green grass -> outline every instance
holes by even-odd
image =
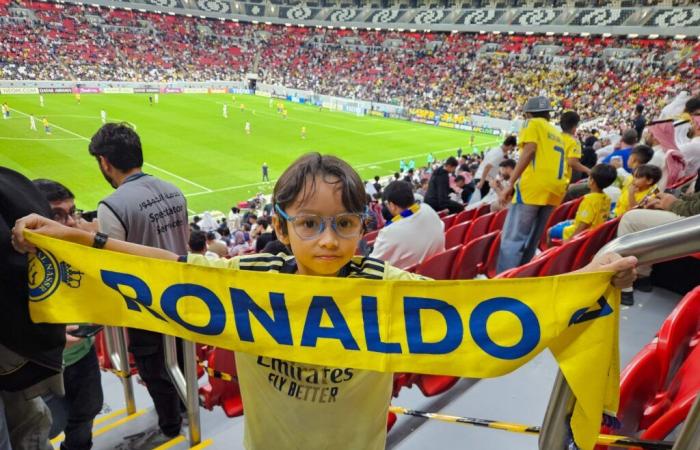
[[[261,183],[261,164],[267,162],[273,182],[294,159],[308,151],[335,154],[350,162],[364,179],[388,175],[398,170],[400,159],[415,159],[417,166],[425,165],[428,152],[443,158],[454,153],[457,146],[468,150],[470,134],[462,131],[375,117],[363,117],[285,102],[289,113],[286,121],[270,107],[267,98],[237,95],[235,106],[230,95],[160,95],[160,104],[150,107],[146,95],[82,95],[81,105],[69,94],[46,94],[44,108],[39,107],[38,95],[0,96],[13,109],[10,120],[0,120],[0,165],[15,169],[30,178],[49,178],[63,183],[75,193],[78,206],[89,211],[112,190],[103,178],[94,159],[87,152],[88,139],[101,127],[100,110],[107,111],[109,121],[127,121],[136,125],[144,149],[145,171],[176,184],[187,195],[190,213],[211,210],[227,211],[231,206],[260,192],[270,193],[274,184]],[[476,134],[475,145],[481,149],[501,141],[495,136]],[[53,133],[49,136],[44,133],[40,120],[44,115],[52,125]],[[29,113],[36,115],[38,131],[29,131]],[[229,119],[222,117],[222,102],[229,103]],[[246,136],[244,129],[245,120],[251,121],[252,133]],[[307,140],[300,139],[301,126],[307,127]],[[240,102],[245,104],[245,112],[240,111]]]

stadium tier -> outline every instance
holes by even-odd
[[[259,82],[334,96],[401,105],[406,108],[464,116],[475,114],[511,119],[515,116],[512,104],[522,104],[528,96],[545,89],[561,111],[575,104],[586,117],[605,115],[613,122],[637,103],[644,102],[653,114],[665,100],[671,86],[676,93],[699,77],[700,44],[695,38],[669,39],[654,37],[575,36],[498,33],[453,33],[304,27],[230,21],[91,6],[32,2],[4,4],[0,9],[4,35],[0,47],[0,80],[50,80],[171,82],[180,81],[244,80],[248,73],[256,73]],[[536,15],[521,11],[511,20],[526,22],[534,28],[536,18],[553,12],[541,8]],[[482,14],[504,14],[503,10],[481,9]],[[351,20],[350,16],[338,13],[333,22]],[[600,9],[590,10],[597,14],[610,10]]]

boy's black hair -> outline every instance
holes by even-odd
[[[652,159],[654,154],[654,150],[650,147],[646,145],[642,144],[634,147],[630,154],[631,156],[632,154],[636,155],[638,160],[640,164],[646,164]]]
[[[206,240],[216,240],[216,235],[213,231],[210,231],[206,232]]]
[[[415,200],[411,183],[401,180],[399,181],[395,181],[389,184],[384,190],[382,196],[383,200],[391,202],[402,208],[407,208],[414,204]]]
[[[345,161],[335,156],[329,155],[322,155],[316,151],[301,156],[286,169],[275,184],[272,197],[272,203],[278,205],[283,211],[295,202],[304,203],[310,196],[314,195],[318,178],[327,183],[332,184],[340,190],[342,204],[349,213],[364,213],[366,206],[366,193],[361,179],[355,170]],[[283,231],[287,234],[286,222],[282,217],[278,215]]]
[[[640,103],[635,106],[635,111],[640,114],[644,111],[644,105]]]
[[[630,128],[624,131],[621,139],[623,143],[631,146],[636,144],[638,142],[639,138],[638,134],[635,129]]]
[[[445,162],[444,164],[445,166],[456,167],[459,165],[457,160],[454,156],[450,156]]]
[[[237,207],[232,207],[231,210],[234,214],[236,214],[240,213],[240,209]]]
[[[656,166],[647,164],[644,164],[637,167],[634,173],[634,176],[640,178],[646,178],[652,181],[653,185],[654,184],[658,183],[662,176],[662,172],[660,168]]]
[[[199,252],[203,251],[206,247],[206,233],[203,231],[198,230],[190,232],[190,235],[188,244],[191,251],[194,252]]]
[[[143,166],[143,157],[141,144],[139,136],[131,127],[124,123],[109,123],[102,126],[92,138],[89,145],[89,153],[99,159],[99,156],[103,156],[110,164],[120,171],[125,172],[135,168],[139,168]]]
[[[375,182],[379,182],[380,178],[377,174],[374,178]]]
[[[602,163],[603,164],[598,164],[592,168],[590,176],[595,183],[598,188],[602,190],[610,186],[617,178],[617,172],[615,168],[610,164]]]
[[[455,183],[461,181],[465,181],[465,180],[464,176],[460,175],[459,175],[454,179]]]
[[[506,146],[517,146],[517,139],[515,135],[510,135],[504,140],[503,145]]]
[[[700,96],[696,96],[691,98],[686,102],[686,103],[684,111],[691,114],[700,111]]]
[[[560,122],[560,126],[563,132],[569,133],[573,132],[571,131],[578,126],[581,120],[579,114],[574,111],[566,111],[561,115]]]
[[[43,194],[47,201],[51,202],[55,202],[67,200],[75,198],[72,192],[65,186],[58,182],[46,179],[37,179],[33,181],[34,186]]]
[[[512,169],[514,169],[516,166],[516,161],[512,159],[506,159],[499,163],[499,167],[508,167]]]

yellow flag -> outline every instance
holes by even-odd
[[[576,443],[584,450],[592,449],[599,431],[602,409],[615,410],[618,392],[617,315],[620,293],[610,287],[611,273],[592,273],[525,279],[438,281],[382,281],[354,278],[328,278],[211,268],[139,257],[95,249],[28,233],[29,238],[40,250],[29,262],[30,310],[34,322],[67,323],[90,323],[146,329],[228,349],[304,363],[388,372],[408,372],[478,378],[495,377],[514,371],[548,347],[554,354],[578,401],[571,423]]]

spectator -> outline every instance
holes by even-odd
[[[667,193],[660,193],[646,204],[646,209],[638,209],[630,211],[623,215],[618,226],[618,236],[622,236],[693,216],[700,214],[700,186],[696,186],[695,192],[683,195],[679,198]],[[652,287],[649,277],[651,273],[651,267],[642,265],[637,267],[639,278],[634,287],[643,291],[651,291]],[[634,304],[634,296],[632,288],[622,289],[622,303],[629,306]]]
[[[0,167],[0,232],[0,286],[2,294],[3,312],[0,316],[0,447],[9,448],[39,450],[50,449],[49,434],[52,420],[50,411],[40,395],[52,394],[63,395],[63,381],[60,374],[62,369],[62,356],[65,345],[65,325],[33,323],[30,318],[27,303],[29,282],[27,257],[14,251],[10,246],[11,229],[16,220],[30,213],[37,213],[47,217],[52,213],[48,202],[25,176],[6,168]]]
[[[47,396],[45,400],[51,411],[53,421],[50,437],[54,437],[63,432],[65,436],[60,449],[67,450],[91,449],[92,445],[92,431],[94,419],[102,409],[103,399],[100,368],[92,337],[82,338],[66,333],[66,345],[63,355],[64,372],[63,379],[65,395],[62,397],[54,395]],[[41,179],[33,183],[50,204],[53,219],[68,226],[97,231],[76,217],[74,194],[64,186],[54,181]],[[78,326],[71,326],[74,331]]]
[[[610,163],[612,158],[618,156],[622,157],[623,168],[628,172],[633,172],[628,165],[628,160],[632,150],[638,140],[637,132],[633,129],[628,129],[623,134],[621,140],[621,145],[619,149],[613,151],[611,154],[604,158],[602,162],[606,163]]]
[[[458,194],[461,201],[464,205],[468,205],[471,197],[475,190],[473,184],[467,184],[464,175],[458,175],[455,179],[455,183],[456,187],[460,190]]]
[[[240,229],[242,218],[240,214],[240,209],[236,207],[232,207],[230,212],[228,216],[228,227],[231,233],[232,233]]]
[[[434,210],[427,204],[420,205],[415,202],[411,185],[404,181],[394,181],[386,187],[382,197],[393,217],[380,231],[375,242],[371,257],[386,261],[399,268],[407,268],[428,258],[444,250],[444,225]]]
[[[176,186],[142,172],[143,157],[140,139],[134,130],[124,124],[108,123],[100,128],[92,138],[89,147],[90,154],[96,158],[101,172],[115,191],[98,204],[98,219],[101,232],[110,237],[130,242],[168,250],[180,254],[185,254],[187,250],[187,205],[184,195]],[[136,329],[129,329],[129,350],[133,353],[140,377],[144,382],[153,401],[158,417],[159,430],[156,434],[146,433],[139,445],[156,446],[171,439],[180,433],[182,420],[180,398],[165,368],[165,357],[162,334]]]
[[[225,242],[221,240],[217,239],[216,233],[212,231],[206,232],[206,246],[209,252],[213,253],[219,257],[226,257],[228,254],[228,248]]]
[[[559,131],[549,123],[551,104],[548,98],[539,96],[529,99],[525,105],[524,111],[527,121],[518,138],[521,149],[519,158],[509,184],[504,188],[499,197],[501,201],[514,194],[513,203],[510,208],[503,228],[497,266],[499,272],[527,263],[534,255],[548,219],[555,206],[559,205],[566,192],[567,183],[564,177],[564,166],[565,162],[564,142]],[[536,159],[537,165],[531,164]]]
[[[233,245],[229,248],[229,256],[233,257],[242,255],[249,251],[252,248],[249,240],[246,236],[245,232],[239,230],[234,233]]]
[[[582,153],[582,148],[580,143],[576,136],[577,128],[580,122],[580,116],[574,111],[567,111],[562,114],[560,121],[560,126],[562,130],[562,136],[564,143],[564,148],[566,156],[565,177],[568,183],[579,179],[581,174],[589,175],[591,170],[581,163]]]
[[[441,211],[448,208],[450,215],[461,211],[465,208],[463,205],[454,201],[450,200],[449,195],[451,191],[450,184],[450,174],[454,173],[458,163],[455,157],[449,157],[442,166],[435,169],[430,179],[428,190],[423,201],[428,204],[436,211]]]
[[[200,254],[204,256],[208,259],[218,259],[220,255],[209,250],[207,244],[207,234],[203,231],[192,231],[189,238],[188,245],[191,254]]]
[[[639,166],[635,169],[634,176],[631,182],[627,183],[623,189],[619,200],[615,208],[614,213],[615,217],[620,217],[628,211],[639,206],[644,206],[643,201],[651,200],[655,186],[661,178],[661,170],[655,166],[644,164]]]
[[[632,122],[632,126],[636,131],[638,136],[642,136],[645,127],[647,122],[643,114],[644,108],[644,104],[637,104],[635,107],[635,116]]]
[[[375,190],[377,194],[381,194],[382,188],[382,186],[380,182],[380,178],[379,176],[375,176],[374,179],[374,183],[373,185]]]
[[[480,192],[482,200],[488,194],[490,187],[488,181],[489,178],[495,178],[497,174],[500,163],[507,159],[509,155],[517,147],[517,138],[511,134],[504,141],[500,147],[495,147],[487,151],[482,162],[479,166],[474,176],[476,187]]]
[[[567,241],[586,230],[594,228],[599,225],[608,220],[611,208],[611,199],[602,191],[613,183],[617,176],[615,168],[607,164],[600,164],[594,167],[587,182],[590,189],[590,193],[586,194],[578,208],[574,220],[569,220],[558,223],[551,228],[548,233],[549,240],[556,239]]]

